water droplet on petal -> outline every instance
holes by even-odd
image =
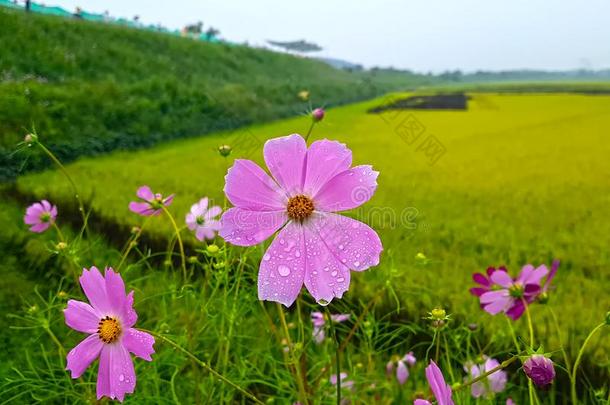
[[[338,282],[340,283],[345,281],[346,280],[342,277],[338,277],[340,278],[337,278],[337,282]]]
[[[337,271],[336,270],[331,272],[331,276],[335,277],[337,275]]]
[[[270,260],[271,256],[267,253],[263,256],[263,260],[267,261]]]
[[[356,261],[352,264],[356,267],[360,266],[360,262],[358,261]]]
[[[125,378],[124,374],[120,374],[119,377],[119,381],[123,382],[125,379]]]
[[[278,273],[282,276],[285,277],[289,275],[290,273],[290,268],[284,265],[279,265],[277,268]]]
[[[329,302],[323,299],[321,299],[318,301],[318,305],[319,304],[323,306],[327,306],[329,303]]]

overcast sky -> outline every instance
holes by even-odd
[[[200,20],[219,29],[223,37],[231,41],[264,44],[266,39],[283,40],[305,39],[317,43],[325,49],[317,55],[339,58],[368,66],[387,66],[437,72],[450,69],[473,71],[478,69],[495,70],[524,68],[557,70],[581,68],[610,68],[610,0],[430,0],[410,1],[388,0],[313,0],[305,1],[273,0],[185,0],[163,1],[137,0],[45,0],[46,5],[60,5],[72,11],[77,5],[85,10],[95,12],[109,11],[111,15],[129,17],[138,14],[144,23],[160,23],[173,29]]]

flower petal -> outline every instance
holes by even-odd
[[[104,345],[100,358],[100,370],[98,376],[97,397],[99,400],[102,396],[106,396],[112,399],[116,399],[122,402],[126,393],[133,393],[136,385],[136,377],[133,362],[127,349],[121,344]]]
[[[260,264],[258,279],[258,293],[259,299],[279,302],[288,307],[295,301],[302,287],[305,274],[305,252],[302,226],[293,222],[289,222],[286,227],[281,230],[266,252]]]
[[[77,300],[69,300],[67,303],[67,307],[64,311],[65,321],[66,325],[75,330],[80,332],[92,334],[97,332],[98,324],[102,316],[88,304]]]
[[[128,351],[138,357],[148,361],[152,361],[151,354],[156,353],[153,347],[155,340],[153,336],[145,332],[143,332],[133,328],[128,328],[122,337],[122,343]]]
[[[285,210],[279,211],[254,211],[235,207],[226,211],[221,218],[221,223],[220,236],[230,243],[235,245],[244,246],[250,246],[255,245],[265,240],[278,230],[282,225],[286,223],[288,217]]]
[[[377,179],[379,172],[372,170],[372,166],[368,165],[363,165],[341,172],[328,181],[318,192],[313,198],[316,209],[321,211],[336,212],[353,209],[365,203],[374,195],[377,185]]]
[[[208,204],[208,199],[207,197],[203,197],[200,201],[192,205],[191,209],[191,213],[195,216],[199,216],[204,214],[207,210]]]
[[[206,213],[204,218],[207,222],[208,221],[215,217],[219,215],[222,211],[221,207],[217,206],[212,206]]]
[[[549,273],[548,268],[544,264],[534,269],[532,265],[528,264],[523,267],[518,279],[520,281],[525,285],[530,284],[535,284],[540,285],[541,279]]]
[[[66,370],[70,370],[72,378],[79,378],[88,367],[99,355],[104,344],[98,336],[97,334],[91,334],[70,351],[67,356],[67,363]]]
[[[256,164],[250,160],[236,159],[234,164],[228,171],[225,177],[226,184],[224,190],[227,197],[232,204],[240,208],[261,211],[285,210],[287,203],[287,197],[274,180]]]
[[[108,298],[108,302],[111,308],[112,313],[122,316],[126,301],[125,285],[120,274],[114,272],[113,268],[105,268],[105,276],[106,294]]]
[[[136,322],[138,317],[136,312],[133,307],[134,297],[134,291],[132,290],[127,296],[125,302],[122,314],[124,326],[128,328],[132,327]]]
[[[507,290],[498,290],[484,293],[480,298],[480,303],[484,306],[484,310],[489,313],[493,315],[500,313],[498,312],[506,311],[511,305],[513,301],[509,294]]]
[[[505,288],[509,288],[513,285],[513,281],[509,274],[508,273],[501,271],[497,271],[493,273],[492,273],[490,277],[490,278],[492,282],[501,286]]]
[[[304,225],[303,227],[306,255],[305,270],[306,270],[304,282],[307,289],[315,300],[320,303],[326,304],[332,301],[333,297],[341,298],[344,292],[348,290],[350,282],[350,270],[335,257],[326,244],[320,237],[316,230]]]
[[[109,312],[111,308],[106,292],[106,281],[97,268],[94,266],[89,269],[91,270],[84,269],[82,274],[79,279],[81,286],[93,308],[99,312],[104,313]]]
[[[136,193],[137,196],[142,199],[146,201],[150,201],[154,200],[155,196],[149,186],[144,185],[139,188],[138,189]]]
[[[409,372],[406,365],[405,364],[402,360],[399,360],[397,366],[396,373],[396,377],[400,385],[402,385],[407,381],[409,374]]]
[[[376,232],[364,223],[344,216],[331,213],[315,213],[311,220],[311,225],[328,247],[331,252],[347,267],[356,271],[362,271],[379,264],[380,255],[383,249],[381,242]]]
[[[305,160],[307,150],[307,146],[304,139],[299,134],[292,134],[292,135],[271,139],[265,143],[263,152],[265,161],[269,170],[279,185],[290,196],[294,196],[303,192],[303,187]]]
[[[346,147],[346,145],[336,141],[330,141],[326,139],[312,143],[307,152],[304,187],[304,192],[306,195],[313,196],[332,178],[336,175],[350,168],[352,161],[352,155],[351,150]]]
[[[43,222],[34,225],[30,227],[30,231],[37,233],[40,233],[45,231],[50,227],[50,223],[46,222],[47,223]]]

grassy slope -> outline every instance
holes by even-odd
[[[163,140],[189,136],[298,114],[306,109],[307,105],[296,97],[302,89],[310,89],[312,102],[334,105],[372,97],[390,89],[402,89],[424,79],[416,76],[389,72],[369,73],[350,73],[334,69],[321,62],[242,46],[207,43],[151,32],[104,24],[31,14],[0,8],[0,150],[0,178],[15,176],[14,163],[5,156],[32,126],[51,143],[57,145],[64,161],[83,155],[93,155],[115,149],[146,147]],[[40,161],[33,159],[27,167],[40,167]]]
[[[390,280],[411,317],[417,318],[433,305],[443,304],[452,312],[469,320],[483,321],[490,331],[503,320],[483,315],[467,290],[471,273],[494,264],[506,264],[515,273],[523,263],[549,263],[554,256],[563,260],[556,282],[558,288],[551,301],[559,317],[571,349],[589,328],[600,321],[607,309],[603,305],[609,287],[608,222],[610,215],[610,197],[607,189],[610,150],[605,131],[609,124],[610,96],[557,95],[503,95],[475,94],[467,112],[416,111],[412,114],[427,128],[424,135],[435,134],[448,150],[435,166],[430,166],[426,157],[417,147],[405,144],[395,131],[395,125],[386,123],[380,116],[364,113],[369,107],[379,104],[379,100],[333,109],[313,134],[314,140],[326,137],[346,142],[353,151],[355,164],[370,163],[381,172],[378,191],[370,203],[353,214],[373,224],[380,232],[386,250],[380,268],[353,277],[354,288],[345,296],[349,299],[364,293],[367,297]],[[260,162],[262,143],[268,138],[306,130],[308,121],[302,117],[227,133],[169,143],[146,151],[117,153],[96,159],[84,159],[68,167],[89,196],[95,189],[94,208],[108,221],[132,225],[139,220],[126,209],[138,185],[146,184],[163,193],[175,192],[177,196],[171,209],[180,220],[195,200],[205,195],[222,202],[223,176],[233,157],[250,157]],[[47,172],[20,178],[18,185],[22,192],[60,202],[68,200],[70,193],[57,172]],[[408,207],[416,207],[415,228],[393,221]],[[214,147],[227,141],[235,146],[234,154],[227,162],[215,154]],[[432,261],[426,267],[418,266],[413,256],[422,250]],[[162,219],[155,219],[153,227],[166,233],[170,229]],[[536,327],[545,330],[555,348],[547,322],[539,322]],[[391,216],[382,221],[379,211]]]

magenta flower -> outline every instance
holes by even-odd
[[[552,383],[556,374],[552,360],[543,355],[538,354],[534,354],[523,363],[523,369],[525,373],[532,381],[536,385],[540,387],[546,387]]]
[[[542,287],[541,294],[547,293],[550,288],[550,284],[556,273],[560,264],[560,262],[558,259],[554,259],[552,263],[550,271],[547,277],[543,286]]]
[[[336,141],[323,140],[314,142],[308,149],[304,139],[298,134],[268,140],[264,147],[264,158],[273,178],[267,175],[260,167],[250,160],[236,160],[226,176],[225,194],[234,206],[222,215],[220,236],[234,245],[251,246],[261,242],[280,230],[261,260],[258,278],[258,299],[276,301],[290,307],[304,285],[318,303],[326,305],[335,297],[340,298],[349,287],[351,270],[362,271],[378,264],[383,245],[376,232],[362,222],[333,213],[356,208],[369,200],[376,190],[378,172],[373,171],[371,166],[358,166],[351,168],[352,154],[346,146]]]
[[[441,371],[434,361],[431,360],[429,365],[426,369],[426,376],[428,383],[437,402],[437,405],[454,405],[452,398],[452,391],[450,386],[445,381]],[[431,405],[431,402],[421,399],[416,399],[413,405]]]
[[[220,223],[216,218],[223,210],[218,206],[213,206],[208,208],[208,198],[204,197],[199,202],[192,205],[190,212],[186,214],[186,218],[185,220],[187,225],[190,230],[195,232],[196,237],[199,241],[203,241],[205,239],[214,239],[216,231],[220,230]]]
[[[508,272],[505,266],[501,266],[498,268],[492,267],[488,267],[485,274],[479,273],[475,273],[472,275],[473,281],[479,285],[479,287],[474,287],[470,289],[471,294],[479,297],[483,294],[492,290],[493,284],[490,277],[496,271],[501,271]]]
[[[535,269],[531,264],[527,264],[522,269],[518,277],[514,280],[510,277],[508,273],[503,271],[495,271],[490,276],[491,281],[500,289],[485,292],[479,297],[481,305],[485,311],[493,315],[503,312],[509,317],[514,320],[520,319],[525,309],[525,305],[528,305],[536,299],[541,290],[540,282],[542,278],[548,274],[548,269],[544,264]]]
[[[324,118],[325,114],[325,113],[324,109],[320,108],[317,108],[313,110],[311,115],[314,122],[318,122],[322,120]]]
[[[30,225],[30,231],[38,233],[41,233],[45,231],[54,223],[57,216],[57,208],[55,205],[51,205],[46,199],[31,205],[26,209],[26,213],[24,219],[25,224]]]
[[[348,375],[344,372],[341,372],[339,378],[340,376],[340,382],[341,388],[345,388],[351,390],[353,389],[354,382],[350,380],[347,380]],[[333,373],[330,377],[329,380],[332,385],[336,385],[337,383],[337,375]]]
[[[483,396],[490,399],[496,393],[502,392],[505,388],[507,383],[507,373],[502,370],[498,370],[484,379],[471,385],[471,393],[474,398],[479,398]],[[474,379],[485,373],[490,371],[501,364],[495,359],[485,357],[485,362],[482,364],[468,364],[464,366],[465,371],[469,374],[471,379]]]
[[[153,347],[155,341],[152,335],[133,328],[138,316],[133,308],[133,291],[126,295],[123,281],[120,274],[114,272],[112,268],[106,268],[104,277],[95,266],[89,270],[84,269],[79,281],[91,305],[70,299],[64,312],[66,324],[71,328],[89,335],[68,353],[66,369],[71,371],[72,378],[79,378],[92,362],[99,357],[99,366],[97,382],[97,400],[105,396],[122,402],[126,393],[133,393],[136,385],[136,377],[130,353],[147,361],[152,361],[151,354],[155,353]]]
[[[164,199],[160,193],[154,194],[150,188],[151,187],[145,185],[140,187],[137,191],[136,195],[142,201],[133,201],[129,203],[129,209],[135,213],[144,216],[148,216],[159,215],[162,211],[163,206],[168,207],[172,202],[174,197],[174,193]]]
[[[396,378],[399,384],[402,385],[406,382],[409,376],[409,371],[407,365],[412,367],[416,364],[416,359],[413,352],[409,352],[401,358],[400,357],[390,360],[386,365],[386,372],[388,376],[392,375],[394,371],[394,367],[396,367]]]
[[[324,327],[326,322],[326,318],[324,314],[320,312],[311,312],[311,318],[313,326],[313,330],[312,335],[315,342],[319,344],[322,343],[325,338],[325,334]],[[350,318],[351,314],[331,314],[331,321],[335,323],[339,323],[344,322]]]

